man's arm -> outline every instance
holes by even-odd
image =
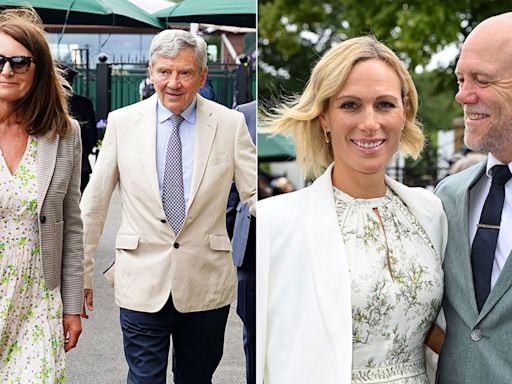
[[[255,211],[257,184],[257,175],[256,171],[257,165],[256,148],[252,140],[244,120],[241,118],[237,123],[237,131],[235,141],[235,151],[234,155],[235,169],[234,179],[241,201],[248,204],[251,214],[255,217]]]
[[[93,309],[92,285],[94,262],[94,258],[101,236],[107,215],[112,194],[118,182],[119,176],[117,161],[117,138],[115,125],[111,114],[109,117],[106,131],[101,150],[96,163],[90,180],[83,194],[80,206],[82,211],[82,217],[84,228],[84,261],[85,267],[84,286],[85,303],[89,311]],[[87,317],[85,306],[81,317]]]

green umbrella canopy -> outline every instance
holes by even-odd
[[[0,8],[5,8],[23,6],[32,6],[37,12],[45,24],[72,25],[95,25],[143,28],[163,28],[162,23],[155,17],[127,0],[0,0]]]
[[[257,141],[258,157],[260,162],[285,161],[294,160],[296,156],[295,147],[292,141],[288,137],[281,135],[273,135],[261,133],[258,133]]]
[[[184,0],[171,7],[159,11],[152,14],[164,22],[190,22],[232,26],[256,28],[256,0]]]

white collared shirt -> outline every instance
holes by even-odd
[[[491,289],[493,288],[505,264],[512,249],[512,237],[510,233],[512,229],[512,178],[505,185],[505,200],[502,214],[499,234],[493,267],[491,278]],[[472,245],[477,229],[483,207],[491,186],[491,170],[494,165],[503,164],[491,154],[489,154],[487,162],[486,172],[470,190],[469,236],[470,246]],[[507,165],[512,173],[512,162]]]
[[[194,160],[196,117],[196,97],[191,104],[181,114],[184,119],[180,126],[179,131],[182,149],[182,170],[185,202],[186,210],[188,211],[192,176],[193,170]],[[168,141],[171,133],[171,124],[169,120],[173,113],[160,103],[159,98],[157,102],[157,108],[156,161],[158,178],[160,191],[160,195],[162,195],[162,191]]]

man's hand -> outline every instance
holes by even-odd
[[[64,314],[63,317],[63,324],[64,338],[65,342],[64,347],[65,352],[67,352],[76,346],[79,337],[82,331],[80,315]]]
[[[83,308],[81,316],[83,318],[88,319],[89,317],[86,310],[93,311],[93,290],[91,289],[84,289],[84,301]]]

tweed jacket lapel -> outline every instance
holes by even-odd
[[[37,197],[38,214],[40,214],[43,203],[53,175],[56,162],[58,145],[59,145],[59,135],[56,135],[52,140],[45,137],[36,139],[38,143],[37,148],[36,162],[37,178],[37,188],[38,192]]]

